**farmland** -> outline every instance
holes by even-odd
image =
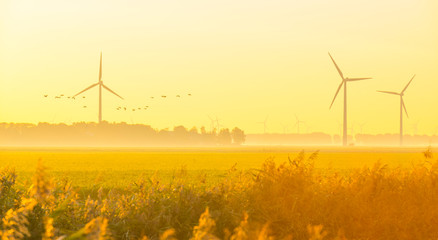
[[[155,173],[166,179],[174,174],[174,172],[183,169],[188,172],[188,177],[196,179],[201,173],[209,176],[208,181],[214,181],[221,177],[225,171],[234,166],[240,170],[258,169],[266,159],[271,159],[278,163],[287,162],[288,156],[292,158],[302,151],[309,153],[319,151],[318,158],[315,162],[315,168],[323,170],[331,169],[343,171],[374,165],[378,161],[391,167],[409,168],[414,164],[422,161],[424,148],[375,148],[363,147],[349,148],[327,147],[254,147],[228,148],[28,148],[24,149],[12,148],[4,148],[0,150],[0,166],[11,166],[19,173],[19,179],[24,181],[30,179],[36,167],[38,160],[42,160],[51,176],[58,178],[68,178],[77,186],[86,187],[90,184],[94,185],[97,181],[108,187],[121,187],[132,182],[142,175],[150,176]]]
[[[333,148],[321,147],[319,152],[314,148],[263,147],[245,147],[241,148],[147,149],[20,149],[6,148],[1,150],[0,191],[0,215],[2,219],[1,239],[164,239],[218,240],[281,239],[341,240],[352,239],[437,239],[438,203],[438,165],[432,149],[408,148]]]

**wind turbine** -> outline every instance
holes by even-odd
[[[413,135],[417,135],[418,133],[418,127],[419,121],[417,121],[413,124],[412,125]]]
[[[360,128],[360,134],[363,134],[363,130],[365,126],[367,123],[368,122],[364,122],[361,124],[359,124]]]
[[[283,134],[286,134],[288,130],[288,125],[286,124],[281,123],[281,125],[283,129]]]
[[[343,130],[343,146],[347,146],[347,96],[347,82],[365,80],[372,79],[370,78],[352,78],[344,77],[344,76],[342,72],[332,57],[329,52],[329,55],[337,70],[342,79],[342,81],[339,86],[334,97],[332,102],[330,106],[330,110],[341,88],[344,87],[344,101]]]
[[[300,134],[300,125],[301,123],[305,123],[305,121],[301,121],[298,117],[299,116],[295,115],[296,121],[295,125],[293,125],[297,127],[297,134]]]
[[[395,92],[383,91],[377,91],[379,92],[389,94],[396,95],[400,96],[400,145],[403,145],[403,108],[406,114],[408,118],[409,117],[403,99],[404,93],[414,78],[416,76],[414,75],[405,87],[400,93]]]
[[[220,120],[216,115],[216,119],[215,119],[218,131],[220,131],[220,128],[223,127],[224,127],[224,126],[220,124]]]
[[[208,115],[207,116],[210,120],[210,132],[212,133],[214,129],[215,124],[215,120]]]
[[[267,126],[268,115],[267,117],[266,115],[265,121],[261,122],[256,122],[259,124],[263,124],[264,128],[264,134],[266,134]]]
[[[354,134],[354,122],[349,129],[350,129],[351,135],[351,136],[354,142],[355,137]]]
[[[100,54],[100,64],[98,82],[94,84],[93,84],[75,95],[72,97],[75,97],[88,90],[96,86],[99,86],[99,109],[98,122],[101,123],[102,121],[102,87],[117,96],[123,100],[125,100],[124,99],[112,90],[105,85],[103,84],[102,77],[102,51]]]

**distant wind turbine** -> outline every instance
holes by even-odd
[[[438,132],[438,127],[434,129],[434,131],[433,135],[436,135]]]
[[[297,115],[295,115],[296,121],[295,125],[293,125],[297,127],[297,134],[300,134],[300,125],[303,123],[305,123],[305,121],[301,121]]]
[[[413,135],[417,135],[418,133],[418,129],[419,121],[417,121],[413,124],[412,125]]]
[[[416,75],[414,75],[405,87],[400,93],[395,92],[383,91],[377,91],[379,92],[389,94],[396,95],[400,96],[400,145],[403,145],[403,108],[406,114],[408,118],[409,117],[403,99],[404,93],[408,87],[411,83],[415,76]]]
[[[264,134],[266,134],[267,126],[268,115],[267,117],[266,115],[265,121],[261,122],[256,122],[259,124],[263,124],[264,130]]]
[[[342,81],[339,86],[334,97],[332,102],[330,106],[330,110],[341,88],[344,87],[344,101],[343,130],[343,146],[347,146],[347,96],[347,82],[372,79],[370,78],[345,78],[342,72],[332,57],[329,52],[329,55],[337,70],[342,79]]]
[[[96,86],[99,86],[99,105],[98,122],[101,123],[102,121],[102,87],[123,100],[123,98],[105,85],[103,84],[102,77],[102,51],[100,54],[100,64],[98,82],[94,84],[93,84],[75,95],[72,97],[75,97],[88,90]]]
[[[210,120],[210,132],[213,132],[215,124],[215,120],[211,117],[208,115],[207,115]]]
[[[283,134],[286,134],[288,130],[288,125],[286,124],[281,123],[281,125],[283,129]]]
[[[349,127],[350,130],[352,139],[354,140],[355,136],[354,135],[354,124],[355,123],[351,124],[350,129]]]
[[[363,130],[365,126],[367,123],[368,122],[363,122],[365,123],[359,124],[360,128],[360,134],[363,134]]]
[[[224,127],[224,126],[220,124],[220,119],[216,116],[215,122],[216,121],[217,130],[220,131],[220,128],[223,127]]]

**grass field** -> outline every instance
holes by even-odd
[[[189,239],[195,240],[306,239],[314,240],[379,239],[438,239],[438,211],[438,163],[431,148],[333,148],[244,147],[238,148],[126,149],[23,149],[5,148],[0,150],[0,239],[42,239],[46,240],[65,239],[158,239],[162,240]]]
[[[157,172],[162,179],[167,179],[175,174],[178,170],[184,169],[188,172],[187,177],[196,180],[205,173],[208,177],[206,181],[213,182],[222,177],[224,172],[235,165],[237,169],[244,170],[260,168],[263,162],[268,159],[273,159],[277,164],[287,161],[288,157],[293,157],[303,150],[307,153],[319,152],[315,165],[316,169],[333,169],[343,171],[357,168],[370,167],[378,161],[392,168],[400,167],[407,168],[423,160],[423,152],[426,148],[376,148],[356,147],[352,148],[330,147],[277,147],[255,146],[253,147],[229,148],[125,148],[118,149],[112,148],[29,148],[25,149],[9,148],[0,149],[0,167],[5,166],[14,167],[18,174],[20,182],[25,182],[30,179],[36,167],[39,158],[41,159],[52,177],[70,179],[76,186],[85,187],[93,186],[98,183],[110,188],[114,187],[119,188],[131,183],[141,176],[149,176]]]

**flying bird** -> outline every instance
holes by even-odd
[[[193,95],[189,93],[188,96],[192,96]]]
[[[149,97],[152,99],[154,99],[154,97]]]
[[[48,97],[48,95],[44,95],[44,97]]]
[[[160,97],[165,98],[168,96],[163,95]]]
[[[177,95],[175,96],[179,98],[180,96],[181,95]]]
[[[84,95],[82,98],[86,98]]]
[[[83,108],[87,108],[87,106],[83,106]]]

